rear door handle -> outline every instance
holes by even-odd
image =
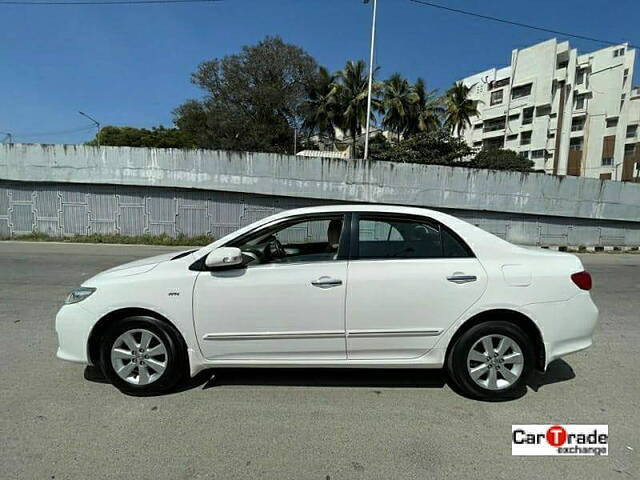
[[[447,279],[449,281],[458,284],[462,284],[476,281],[477,277],[474,275],[469,275],[453,274],[455,275],[448,276]]]
[[[317,279],[311,282],[312,285],[319,288],[330,288],[336,286],[342,285],[342,280],[326,276],[322,276]]]

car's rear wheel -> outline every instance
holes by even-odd
[[[100,347],[100,366],[106,378],[123,392],[136,395],[149,395],[163,393],[172,389],[184,376],[186,364],[184,350],[179,334],[172,327],[161,321],[152,317],[136,316],[117,320],[103,336]]]
[[[490,399],[512,398],[521,395],[526,389],[526,383],[534,368],[535,356],[532,342],[521,328],[509,322],[501,321],[488,321],[470,328],[461,335],[450,350],[447,366],[449,376],[462,392],[472,397]]]

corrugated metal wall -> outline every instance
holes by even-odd
[[[130,235],[165,234],[174,237],[181,234],[188,236],[208,235],[217,238],[264,217],[283,210],[299,207],[330,203],[322,200],[276,196],[264,196],[255,194],[154,187],[115,186],[60,183],[17,182],[0,180],[0,238],[36,232],[42,232],[54,236],[97,233]],[[514,243],[547,246],[629,246],[636,247],[640,245],[640,223],[599,220],[573,219],[555,217],[466,210],[445,210]]]

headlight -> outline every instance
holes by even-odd
[[[95,288],[85,287],[80,287],[75,289],[69,294],[64,303],[68,305],[68,304],[72,304],[77,303],[82,301],[88,297],[97,290]]]

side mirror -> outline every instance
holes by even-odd
[[[221,247],[210,252],[205,261],[205,266],[212,269],[227,268],[242,265],[244,260],[240,249],[235,247]]]

